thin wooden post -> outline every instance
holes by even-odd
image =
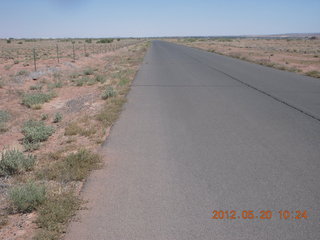
[[[34,67],[35,71],[37,71],[36,60],[36,53],[35,48],[33,48],[33,52],[34,62]]]
[[[57,56],[58,64],[59,62],[59,49],[58,44],[56,46]]]
[[[73,59],[75,62],[75,48],[74,43],[72,43],[73,45]]]

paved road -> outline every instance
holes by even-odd
[[[89,200],[88,209],[80,214],[80,221],[72,224],[65,239],[78,240],[213,240],[247,240],[320,239],[320,80],[268,68],[198,50],[159,41],[155,41],[147,54],[129,95],[126,107],[105,145],[106,167],[93,173],[84,189],[84,198]],[[240,217],[242,210],[254,210],[258,217],[261,210],[273,210],[273,218],[269,220],[252,219],[218,220],[211,219],[213,210],[237,210]],[[309,218],[297,220],[279,220],[279,210],[307,210]]]

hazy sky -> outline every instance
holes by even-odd
[[[115,37],[175,36],[224,35],[273,34],[282,33],[301,33],[320,32],[320,0],[219,0],[100,0],[0,0],[0,38],[12,37]]]

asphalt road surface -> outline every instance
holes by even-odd
[[[280,71],[219,55],[156,40],[147,53],[142,67],[133,84],[125,109],[112,131],[103,151],[107,159],[105,167],[93,173],[85,185],[83,196],[88,201],[88,209],[80,213],[80,220],[71,224],[66,239],[75,240],[258,240],[295,240],[320,239],[320,80]],[[228,210],[230,219],[212,219],[214,210],[225,211],[217,217],[226,218]],[[259,219],[264,216],[262,211],[272,211],[271,219]],[[280,219],[279,211],[289,211],[288,219]],[[309,216],[297,216],[296,210]]]

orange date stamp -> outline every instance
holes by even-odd
[[[307,210],[293,210],[295,211],[283,210],[276,211],[268,210],[240,210],[242,211],[234,210],[213,210],[212,213],[211,219],[220,220],[226,220],[224,219],[231,220],[250,220],[254,219],[265,220],[277,219],[284,220],[303,220],[308,219],[308,214]]]

